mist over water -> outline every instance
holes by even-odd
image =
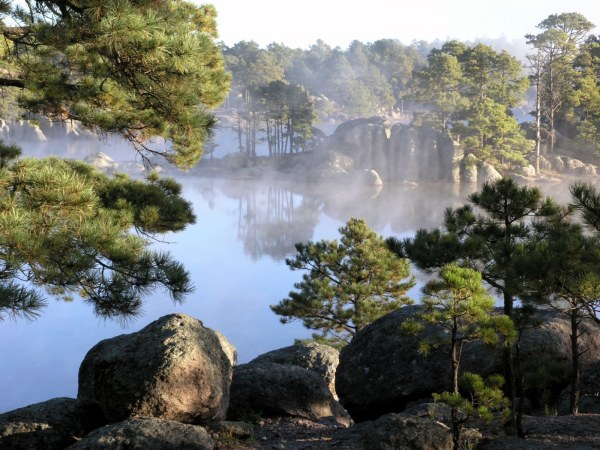
[[[295,253],[294,243],[312,240],[339,238],[338,228],[352,217],[364,217],[370,226],[383,236],[409,237],[419,228],[433,228],[441,224],[445,207],[463,205],[468,195],[478,189],[474,184],[428,183],[415,186],[387,183],[383,187],[303,184],[272,180],[245,181],[184,176],[180,180],[184,187],[184,197],[193,203],[198,221],[181,233],[159,236],[162,241],[154,244],[155,248],[170,251],[190,272],[197,290],[181,305],[174,305],[165,292],[157,292],[145,299],[143,315],[125,326],[113,321],[104,321],[95,317],[90,306],[81,301],[67,303],[51,299],[39,319],[29,322],[24,320],[0,322],[0,359],[3,363],[0,382],[5,388],[0,401],[0,412],[57,397],[76,397],[78,368],[86,352],[100,340],[136,331],[164,315],[179,312],[198,318],[208,327],[221,331],[238,349],[240,364],[264,352],[292,344],[295,338],[310,337],[310,332],[297,323],[282,325],[268,306],[284,299],[303,273],[289,270],[284,261]],[[564,184],[559,187],[549,185],[541,188],[562,203],[569,199]],[[84,153],[92,154],[100,148],[109,155],[123,150],[116,144],[112,149],[97,143],[83,148]],[[81,145],[69,152],[68,147],[52,145],[53,149],[67,148],[67,152],[54,152],[61,156],[83,158]],[[44,142],[39,149],[29,147],[28,155],[48,156],[50,145]],[[420,297],[418,285],[409,293],[416,300]],[[132,155],[130,148],[125,154]]]

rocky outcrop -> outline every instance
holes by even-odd
[[[106,421],[98,405],[92,402],[66,398],[57,398],[20,408],[0,415],[0,448],[16,450],[42,449],[49,450],[57,450],[65,448],[98,427],[105,425]]]
[[[340,152],[351,158],[356,169],[375,170],[384,181],[441,181],[458,182],[465,181],[472,182],[473,177],[464,171],[464,152],[457,143],[452,140],[448,134],[441,133],[428,126],[415,127],[397,123],[391,127],[381,118],[374,118],[353,120],[342,124],[337,128],[333,135],[324,141],[320,150]]]
[[[125,421],[100,428],[94,431],[69,448],[71,450],[125,450],[214,450],[214,441],[203,427],[153,418],[139,418],[137,419],[129,419]]]
[[[257,415],[272,416],[286,416],[301,417],[313,420],[318,420],[328,418],[346,426],[350,424],[351,420],[346,412],[333,397],[323,379],[313,371],[296,366],[271,363],[253,363],[241,365],[235,368],[231,388],[231,399],[228,416],[231,419],[248,419]]]
[[[442,354],[424,356],[418,352],[418,341],[424,337],[405,336],[399,331],[401,323],[419,310],[420,306],[407,306],[383,317],[361,330],[342,351],[336,377],[336,390],[342,404],[356,421],[374,418],[389,412],[402,412],[409,402],[430,398],[432,393],[450,389],[451,374],[448,359]],[[550,360],[557,364],[567,364],[570,360],[570,325],[566,316],[552,310],[540,311],[536,314],[540,326],[524,330],[520,348],[523,361],[534,366]],[[478,343],[469,343],[464,348],[461,366],[464,371],[471,371],[484,375],[502,372],[501,352]],[[587,323],[587,331],[580,339],[581,348],[588,350],[582,357],[582,366],[600,359],[600,326]],[[539,379],[526,387],[526,392],[535,404],[537,396],[550,392],[559,393],[568,383],[568,371],[562,376],[547,380],[542,387]],[[439,331],[429,324],[423,335],[431,335]]]
[[[229,384],[231,380],[232,367],[216,334],[198,320],[183,314],[171,314],[153,322],[138,332],[101,341],[88,352],[79,370],[79,387],[78,398],[97,401],[110,422],[117,422],[132,417],[147,416],[189,423],[197,423],[225,418],[229,399]]]
[[[84,158],[84,162],[92,166],[97,170],[105,173],[112,174],[119,172],[126,173],[134,175],[139,174],[145,171],[145,167],[141,164],[137,163],[119,163],[101,151],[97,153]]]
[[[452,450],[452,437],[448,427],[430,419],[402,414],[387,414],[374,421],[363,422],[347,429],[338,431],[333,438],[333,445],[321,448],[342,448],[346,450],[393,450],[400,449],[423,450]]]
[[[337,367],[339,363],[339,352],[335,349],[329,346],[311,342],[294,345],[271,351],[259,356],[251,361],[250,364],[257,363],[272,363],[297,366],[317,372],[325,382],[334,396],[336,398],[335,387],[335,375]]]

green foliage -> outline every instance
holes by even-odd
[[[91,305],[99,316],[126,319],[139,313],[142,297],[162,286],[167,290],[176,303],[193,290],[188,273],[168,254],[148,250],[149,241],[131,230],[136,229],[148,236],[171,228],[180,229],[194,220],[189,204],[179,197],[177,183],[167,180],[144,183],[123,177],[109,178],[80,163],[50,158],[46,159],[25,159],[0,169],[0,313],[15,317],[34,317],[45,303],[37,288],[45,287],[49,294],[69,300],[78,295]],[[148,219],[147,208],[153,208],[152,220]],[[175,217],[166,217],[175,211]]]
[[[517,59],[505,52],[497,52],[487,45],[479,44],[472,47],[457,41],[449,41],[440,48],[432,50],[429,55],[427,67],[415,73],[413,95],[416,100],[432,106],[433,123],[451,132],[454,139],[461,142],[466,151],[474,154],[481,160],[493,163],[524,163],[524,155],[533,147],[525,138],[516,121],[512,116],[511,109],[518,105],[528,85],[528,81],[521,73],[521,67]]]
[[[24,4],[11,1],[5,18],[19,26],[4,29],[4,37],[13,44],[7,58],[16,69],[15,76],[23,88],[19,102],[26,110],[60,120],[75,119],[87,127],[120,134],[133,143],[145,158],[158,155],[183,168],[189,168],[200,159],[205,138],[216,120],[207,110],[219,105],[226,96],[229,83],[220,48],[216,43],[215,10],[213,6],[196,6],[188,2],[169,0],[132,2],[127,0],[104,1],[90,0],[84,4],[49,1],[25,0]],[[153,148],[152,139],[163,136],[172,147],[164,150]]]
[[[440,332],[421,341],[419,349],[421,353],[429,354],[431,348],[443,346],[449,349],[450,362],[453,375],[453,392],[458,393],[458,384],[462,351],[465,343],[480,340],[489,345],[497,345],[501,335],[506,346],[515,340],[515,330],[510,318],[502,315],[493,315],[494,299],[488,295],[482,284],[481,274],[473,269],[464,268],[452,263],[442,267],[438,277],[429,281],[423,288],[424,297],[422,299],[423,311],[417,315],[417,321],[436,325]],[[406,332],[419,333],[419,326],[414,319],[409,321],[401,328]]]
[[[316,119],[316,111],[312,101],[307,92],[303,87],[296,85],[290,85],[281,81],[274,81],[257,89],[257,99],[261,107],[263,116],[266,124],[267,139],[269,147],[269,154],[273,155],[296,151],[302,150],[312,135],[312,126]]]
[[[480,191],[471,195],[469,199],[473,206],[467,205],[454,209],[446,210],[442,229],[418,230],[414,238],[405,239],[401,244],[396,240],[396,250],[400,249],[406,255],[421,269],[430,270],[457,260],[461,266],[472,268],[480,272],[484,281],[497,290],[504,294],[505,312],[511,318],[514,298],[520,291],[518,283],[519,278],[515,266],[516,258],[523,252],[523,244],[531,238],[534,229],[530,219],[552,216],[559,211],[557,205],[549,198],[544,199],[539,188],[520,187],[512,179],[504,178],[493,183],[485,184]],[[477,207],[482,214],[476,214],[472,206]]]
[[[570,364],[566,361],[557,361],[545,355],[535,358],[529,358],[522,362],[523,381],[524,387],[529,394],[528,398],[539,399],[540,405],[535,406],[541,406],[546,409],[556,406],[556,402],[561,392],[556,392],[551,389],[557,385],[564,386],[564,380],[568,379],[571,374],[571,369]]]
[[[385,39],[366,44],[354,40],[347,50],[334,49],[319,40],[307,50],[291,49],[279,44],[270,44],[266,50],[259,48],[255,42],[241,42],[224,50],[227,67],[233,74],[233,90],[243,97],[244,93],[259,86],[265,86],[274,81],[283,81],[289,84],[302,86],[313,96],[323,100],[322,104],[350,117],[367,116],[384,113],[393,108],[401,109],[408,92],[413,70],[424,62],[415,45],[406,46],[395,40]]]
[[[572,130],[578,128],[584,140],[595,133],[594,121],[587,112],[593,104],[598,86],[585,70],[586,63],[576,62],[579,49],[594,25],[579,13],[552,14],[537,25],[541,33],[527,35],[528,44],[532,45],[534,53],[528,57],[533,64],[535,82],[538,93],[538,102],[536,114],[542,119],[537,126],[545,132],[550,151],[553,151],[557,138],[557,131],[573,136]]]
[[[484,380],[480,375],[467,372],[461,378],[461,390],[465,393],[465,397],[460,392],[444,392],[437,394],[433,394],[434,401],[449,405],[451,409],[453,441],[453,449],[459,449],[463,440],[463,427],[473,416],[491,423],[499,413],[501,422],[506,420],[510,414],[510,400],[506,398],[502,389],[504,378],[499,375],[493,375]]]
[[[10,162],[14,160],[19,157],[22,153],[21,148],[16,145],[11,145],[5,144],[3,140],[0,139],[0,169],[5,168],[8,164]]]
[[[410,266],[406,259],[400,258],[388,249],[383,238],[370,229],[364,220],[353,218],[344,226],[340,228],[341,240],[325,240],[296,244],[297,256],[285,261],[291,270],[304,270],[308,272],[303,275],[301,282],[295,284],[296,291],[290,292],[289,297],[270,308],[281,317],[282,324],[299,319],[308,329],[319,330],[321,337],[333,340],[335,345],[341,341],[348,342],[355,333],[372,321],[412,301],[404,295],[415,284],[412,278],[406,280],[410,274]]]

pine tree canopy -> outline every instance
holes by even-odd
[[[223,102],[229,87],[229,74],[225,71],[222,53],[216,42],[216,10],[211,6],[197,6],[181,0],[73,0],[0,0],[0,16],[5,42],[2,49],[4,64],[0,85],[20,88],[19,103],[25,110],[58,120],[73,119],[92,129],[117,133],[129,140],[148,162],[152,156],[161,156],[185,170],[197,163],[202,154],[204,141],[215,122],[215,117],[208,111]],[[164,138],[168,145],[164,147],[158,137]]]
[[[124,176],[110,178],[81,163],[52,158],[44,159],[28,158],[0,168],[0,317],[35,317],[46,303],[38,288],[44,287],[49,294],[68,300],[78,295],[91,304],[99,316],[126,319],[140,312],[141,298],[161,286],[167,290],[176,303],[193,289],[188,272],[167,253],[149,251],[148,246],[154,233],[180,229],[195,221],[190,204],[179,196],[180,188],[174,180],[159,180],[154,177],[145,182],[131,180]]]
[[[313,336],[320,340],[324,339],[339,347],[349,341],[356,332],[380,317],[412,301],[405,294],[414,284],[414,279],[410,275],[410,266],[407,259],[401,258],[388,249],[384,239],[369,228],[364,220],[353,218],[344,226],[340,228],[341,240],[325,240],[296,244],[297,254],[294,259],[286,259],[286,264],[293,270],[305,270],[302,281],[295,284],[296,291],[290,292],[289,297],[270,308],[281,317],[283,323],[300,319],[307,328],[320,331],[321,334]]]

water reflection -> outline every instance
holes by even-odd
[[[310,240],[321,213],[322,205],[319,199],[313,196],[294,192],[286,187],[279,185],[264,186],[246,182],[240,184],[228,185],[225,194],[238,200],[238,209],[237,238],[243,242],[244,252],[254,260],[263,256],[269,256],[276,260],[281,260],[294,252],[294,243]]]

